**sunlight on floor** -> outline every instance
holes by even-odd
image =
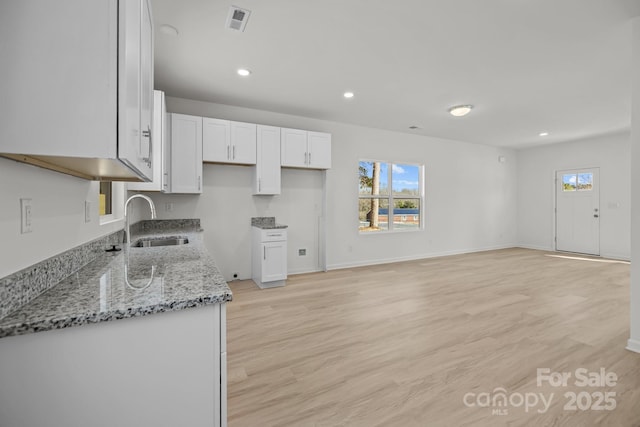
[[[545,254],[545,256],[557,258],[577,260],[584,261],[598,262],[602,263],[625,264],[630,264],[630,262],[622,260],[604,259],[589,258],[573,256],[559,255]]]

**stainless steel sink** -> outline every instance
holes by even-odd
[[[184,237],[170,237],[172,238],[148,239],[141,239],[132,244],[132,247],[154,247],[165,246],[184,245],[189,243],[188,238]]]

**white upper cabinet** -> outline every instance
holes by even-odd
[[[76,0],[21,0],[0,2],[0,55],[3,65],[3,74],[0,85],[3,101],[0,105],[0,116],[4,117],[0,131],[0,153],[7,157],[88,179],[135,180],[151,180],[153,170],[151,108],[153,101],[153,27],[149,0],[106,0],[98,1]]]
[[[222,120],[210,118],[203,118],[203,160],[206,162],[227,162],[229,158],[230,148],[230,140],[231,136],[230,127],[230,122],[227,120]]]
[[[235,122],[231,121],[231,139],[230,162],[241,164],[256,164],[256,151],[257,129],[257,125],[251,123]]]
[[[254,169],[253,190],[253,195],[275,195],[280,194],[281,190],[280,139],[280,128],[271,126],[257,125],[257,161]]]
[[[308,152],[308,167],[319,169],[331,169],[331,134],[328,133],[314,132],[309,131],[307,136]]]
[[[169,180],[167,192],[176,193],[197,194],[202,193],[203,152],[202,149],[202,117],[171,113],[167,116],[170,118],[170,168],[168,172]]]
[[[331,169],[331,134],[284,128],[281,131],[281,166],[286,167],[309,168],[320,169]]]
[[[164,165],[164,158],[165,144],[169,143],[165,132],[166,124],[166,108],[164,91],[154,91],[153,120],[153,129],[151,133],[153,140],[152,148],[153,176],[151,182],[131,182],[127,184],[127,190],[144,191],[166,191],[167,183],[164,179],[168,174]]]
[[[281,165],[287,167],[307,167],[307,131],[294,129],[282,128],[281,131]]]
[[[207,162],[241,164],[246,164],[251,165],[256,164],[256,125],[251,123],[236,122],[232,121],[209,118],[203,118],[203,160]]]

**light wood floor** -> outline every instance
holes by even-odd
[[[533,426],[640,426],[640,355],[624,350],[629,334],[629,264],[552,257],[558,254],[522,249],[503,250],[289,277],[286,287],[260,291],[251,281],[231,282],[235,300],[228,304],[228,418],[230,427],[297,426]],[[542,403],[526,412],[523,407],[507,406],[508,415],[492,415],[492,407],[466,407],[463,401],[466,393],[493,393],[496,388],[503,388],[508,396],[534,394],[554,395],[547,413],[538,413]],[[615,410],[564,411],[568,392],[615,392]],[[619,376],[615,387],[575,387],[575,369],[583,368],[597,372],[601,367]],[[536,368],[573,373],[567,387],[536,386]]]

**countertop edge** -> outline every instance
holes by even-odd
[[[27,323],[17,323],[0,327],[0,338],[23,335],[40,332],[63,329],[88,324],[95,324],[128,318],[141,317],[158,313],[178,311],[186,309],[215,304],[220,304],[232,301],[232,293],[226,293],[220,296],[193,299],[175,302],[169,304],[163,303],[134,309],[120,310],[114,310],[109,312],[95,313],[88,313],[73,317],[64,317],[57,319],[34,321]]]

